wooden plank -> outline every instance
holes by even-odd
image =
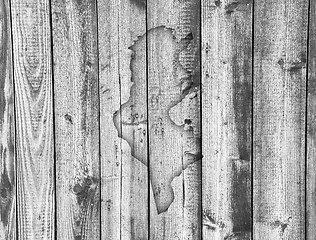
[[[12,65],[12,50],[11,31],[10,8],[10,4],[8,0],[2,0],[0,3],[0,77],[0,144],[0,213],[1,216],[0,221],[0,239],[16,239],[16,186],[15,173],[16,175],[15,164],[15,132],[14,103]]]
[[[200,14],[200,1],[189,0],[185,1],[174,1],[166,0],[160,1],[148,0],[147,5],[147,21],[148,75],[148,118],[149,140],[149,165],[151,185],[150,205],[150,239],[201,239],[201,191],[200,179],[201,163],[200,136],[200,73],[199,50],[200,34],[199,30]]]
[[[108,1],[103,1],[98,3],[98,30],[99,64],[99,73],[100,109],[100,131],[101,177],[101,235],[105,240],[116,239],[120,239],[121,224],[120,213],[121,191],[121,141],[117,135],[113,122],[113,114],[120,106],[120,88],[118,66],[119,62],[118,55],[118,12],[117,6],[118,1],[112,0]]]
[[[307,184],[306,189],[306,232],[306,239],[316,239],[316,204],[315,200],[316,192],[316,176],[315,178],[316,166],[315,162],[316,154],[316,1],[310,1],[309,24],[309,37],[308,66],[307,99],[307,163],[306,170],[307,174],[306,179]]]
[[[254,8],[255,12],[254,49],[254,173],[254,239],[305,239],[305,125],[306,81],[306,63],[308,0],[278,1],[268,0],[266,1],[257,1]]]
[[[138,37],[144,35],[146,28],[145,2],[132,0],[126,1],[117,1],[111,0],[98,3],[100,67],[100,75],[101,137],[102,183],[102,239],[148,239],[148,180],[146,164],[147,156],[147,113],[146,102],[147,98],[146,91],[146,48],[137,49]]]
[[[50,20],[49,7],[49,1],[45,0],[36,1],[34,0],[11,0],[12,17],[14,70],[16,129],[17,173],[17,201],[18,239],[55,239],[54,218],[55,207],[54,200],[54,150],[53,127],[53,101],[52,90],[53,84],[52,80]]]
[[[202,146],[203,156],[202,165],[203,235],[204,239],[251,239],[252,225],[251,214],[251,147],[252,137],[251,133],[252,93],[252,1],[212,1],[202,0],[202,84],[203,88],[202,101]]]
[[[57,239],[100,239],[101,226],[100,217],[100,200],[99,123],[98,69],[97,22],[96,0],[84,1],[68,0],[51,0],[52,11],[53,47],[54,64],[55,136],[56,162],[56,187]]]

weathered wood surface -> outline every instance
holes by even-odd
[[[200,93],[199,48],[200,34],[199,29],[200,17],[200,1],[171,1],[167,0],[161,1],[148,0],[147,5],[147,39],[148,99],[149,159],[148,161],[152,191],[150,197],[150,239],[201,239],[201,218],[200,165],[201,161],[200,138]]]
[[[14,140],[15,138],[14,97],[12,63],[12,49],[11,34],[10,11],[10,5],[8,0],[2,0],[0,3],[0,175],[0,239],[16,239],[16,190],[16,183],[15,176],[16,172],[15,167],[15,147]]]
[[[55,222],[54,214],[55,210],[54,171],[53,110],[53,92],[51,50],[50,10],[49,1],[45,0],[36,1],[32,0],[11,0],[13,43],[13,59],[15,95],[16,137],[17,165],[16,163],[17,187],[17,213],[18,235],[19,239],[55,239],[55,230],[54,226]]]
[[[100,84],[101,132],[102,202],[101,206],[102,224],[102,239],[148,239],[148,171],[146,166],[147,156],[147,133],[146,54],[146,45],[138,45],[139,39],[146,33],[146,5],[144,1],[103,1],[98,3],[99,23]]]
[[[203,228],[203,239],[251,239],[252,224],[251,199],[251,145],[252,137],[251,133],[252,95],[252,1],[212,1],[202,0],[202,7],[202,131],[202,148],[203,158],[202,162]]]
[[[101,224],[100,215],[100,187],[99,132],[98,58],[96,0],[84,1],[74,1],[52,0],[52,38],[53,42],[54,78],[55,147],[56,153],[56,183],[57,239],[100,239]]]
[[[254,107],[253,111],[254,117],[254,141],[253,182],[254,234],[254,239],[305,239],[305,141],[306,67],[308,0],[280,1],[268,0],[266,1],[256,1],[254,8],[255,13],[254,30]]]
[[[315,115],[316,47],[316,2],[307,0],[276,1],[228,0],[109,0],[105,1],[53,0],[0,0],[0,223],[0,239],[102,239],[111,240],[236,239],[248,240],[253,239],[316,239]]]
[[[308,62],[308,66],[307,99],[307,162],[306,169],[307,173],[306,178],[306,194],[306,239],[316,239],[316,172],[316,1],[310,1],[309,24],[309,41]]]

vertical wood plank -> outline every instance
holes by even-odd
[[[13,40],[14,70],[16,129],[17,173],[18,239],[54,239],[55,235],[54,222],[54,211],[55,206],[54,201],[54,150],[53,127],[53,105],[52,86],[53,88],[51,65],[51,44],[50,24],[49,1],[45,0],[36,1],[34,0],[11,0]]]
[[[202,105],[202,142],[203,158],[202,162],[203,222],[203,239],[251,239],[252,226],[251,211],[251,147],[252,137],[251,133],[252,91],[252,1],[233,1],[229,0],[219,1],[212,1],[202,0],[202,7]]]
[[[101,235],[105,240],[116,239],[120,239],[121,225],[120,213],[121,193],[121,141],[116,132],[113,122],[113,114],[120,106],[120,93],[119,70],[118,66],[119,62],[118,46],[119,28],[118,7],[119,1],[111,0],[109,1],[103,1],[98,3],[98,23],[99,71],[99,79],[100,83],[99,87],[100,95],[100,131],[101,177]]]
[[[141,0],[116,1],[103,1],[98,3],[99,21],[100,80],[101,131],[102,179],[102,239],[148,239],[148,177],[146,165],[147,157],[147,111],[146,104],[147,100],[146,87],[146,45],[139,43],[146,30],[146,2]]]
[[[12,67],[12,50],[11,31],[10,8],[9,0],[2,0],[0,3],[0,137],[1,135],[0,144],[0,211],[1,215],[0,222],[0,239],[16,239],[16,191],[16,183],[15,178],[16,174],[15,163],[15,146],[14,142],[15,136],[14,97]]]
[[[201,239],[201,195],[200,188],[201,160],[200,137],[200,64],[199,60],[200,46],[200,1],[190,0],[186,1],[170,0],[157,1],[149,0],[147,4],[147,29],[148,67],[148,118],[149,140],[149,164],[151,187],[150,204],[150,239]]]
[[[306,208],[306,232],[306,239],[316,239],[316,179],[315,175],[316,169],[316,165],[315,161],[316,157],[316,1],[310,1],[309,24],[309,38],[308,67],[308,80],[307,85],[308,87],[307,110],[307,164],[306,168],[307,174],[307,185],[306,187],[307,191],[306,201],[307,199]]]
[[[52,11],[53,47],[54,70],[55,130],[56,168],[56,187],[57,239],[100,239],[100,182],[99,141],[99,111],[98,78],[97,19],[96,0],[82,1],[71,0],[67,1],[59,0],[51,0]]]
[[[254,38],[254,158],[254,239],[305,239],[305,118],[306,88],[306,64],[308,0],[277,1],[268,0],[266,1],[256,1],[255,7]]]

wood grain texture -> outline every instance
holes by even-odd
[[[146,105],[147,101],[146,88],[146,46],[135,47],[139,39],[146,31],[146,6],[145,2],[133,0],[126,1],[104,1],[98,3],[99,21],[100,80],[101,122],[102,186],[102,239],[137,239],[141,240],[148,239],[148,171],[146,166],[147,156],[147,110]]]
[[[113,122],[113,114],[120,106],[120,93],[119,70],[118,37],[119,21],[118,16],[119,12],[117,6],[118,1],[112,0],[108,1],[103,1],[98,3],[98,14],[99,70],[99,79],[100,83],[99,87],[100,95],[100,117],[101,173],[101,235],[105,240],[120,239],[121,225],[120,213],[121,199],[121,141],[116,132]]]
[[[52,11],[54,78],[55,145],[56,153],[56,185],[57,239],[100,239],[101,226],[100,211],[100,190],[99,119],[98,71],[97,21],[96,0],[83,1],[69,0],[71,1],[51,0]]]
[[[291,1],[278,1],[268,0],[266,1],[256,1],[255,7],[254,52],[254,172],[254,197],[253,201],[254,207],[254,239],[305,239],[305,115],[306,93],[306,62],[308,1],[295,0]]]
[[[199,26],[200,20],[200,1],[172,1],[168,0],[158,1],[148,0],[147,5],[147,33],[146,38],[148,51],[147,55],[148,63],[148,95],[149,165],[151,186],[150,199],[150,239],[201,239],[201,194],[200,190],[201,160],[200,137],[200,70],[199,66],[200,38]]]
[[[202,165],[203,225],[203,239],[251,239],[252,226],[251,211],[251,146],[252,138],[251,134],[252,94],[252,1],[210,1],[202,0],[202,80],[202,150],[203,156]]]
[[[11,32],[10,9],[10,5],[8,0],[2,0],[0,3],[0,137],[1,135],[0,144],[0,224],[0,239],[16,239],[16,186],[15,173],[16,175],[15,162],[15,146],[14,142],[15,137],[14,98],[12,67],[12,49]]]
[[[307,189],[306,204],[306,239],[316,239],[316,178],[315,174],[316,170],[316,161],[315,163],[316,155],[316,1],[310,1],[309,24],[309,37],[308,68],[308,72],[307,93],[308,91],[307,100],[307,164],[306,169],[307,173],[306,180],[307,184],[306,189]]]
[[[43,0],[38,1],[30,0],[11,0],[12,17],[14,70],[16,129],[17,173],[18,239],[54,239],[55,235],[54,222],[54,213],[55,209],[54,196],[54,150],[53,127],[53,98],[52,91],[51,50],[50,46],[51,41],[50,26],[49,1]]]

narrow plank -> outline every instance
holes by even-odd
[[[229,0],[219,1],[212,1],[202,0],[202,84],[203,88],[202,101],[202,148],[203,152],[202,171],[203,239],[251,239],[252,226],[251,199],[251,163],[252,159],[251,148],[252,137],[251,133],[252,93],[252,1],[233,1]]]
[[[15,161],[15,133],[14,102],[12,66],[12,52],[11,31],[10,8],[10,4],[8,0],[2,0],[0,3],[0,77],[0,137],[1,135],[0,144],[0,171],[1,175],[0,180],[0,211],[1,215],[0,224],[0,239],[16,239],[16,198]]]
[[[119,63],[118,52],[118,35],[119,31],[118,14],[118,1],[112,0],[107,1],[98,2],[98,25],[99,71],[100,111],[100,147],[101,161],[101,235],[105,240],[116,239],[120,239],[121,224],[120,213],[121,185],[121,142],[113,125],[113,114],[120,106],[120,87],[118,67]]]
[[[146,89],[146,45],[139,48],[137,43],[146,30],[146,6],[145,1],[130,0],[126,1],[111,1],[98,2],[100,69],[101,144],[102,176],[102,239],[136,239],[143,240],[148,239],[148,180],[146,164],[147,158],[147,111],[146,104],[147,100]]]
[[[69,0],[71,1],[51,0],[52,15],[54,74],[54,94],[56,169],[56,189],[57,239],[100,239],[101,228],[100,223],[100,194],[99,127],[98,67],[97,30],[97,13],[95,0],[83,1]]]
[[[189,0],[185,1],[174,1],[166,0],[160,1],[148,0],[147,5],[147,12],[148,82],[148,118],[149,140],[149,165],[151,185],[150,206],[150,239],[201,239],[201,161],[200,136],[200,55],[200,31],[200,1]]]
[[[316,1],[310,1],[309,24],[309,37],[308,66],[308,80],[307,85],[308,87],[307,110],[307,164],[306,168],[307,174],[306,178],[307,183],[306,190],[307,188],[306,205],[306,239],[316,239],[316,204],[315,200],[316,192],[316,176],[315,178],[316,166],[315,162],[316,154]]]
[[[51,57],[51,47],[49,1],[45,0],[36,1],[34,0],[11,0],[12,17],[14,70],[16,130],[17,172],[17,199],[18,239],[55,239],[54,218],[55,205],[54,202],[54,150],[53,127],[53,107]]]
[[[305,118],[306,88],[306,64],[308,0],[278,1],[268,0],[266,1],[257,1],[254,8],[255,12],[254,31],[254,149],[254,200],[254,239],[305,239]]]

